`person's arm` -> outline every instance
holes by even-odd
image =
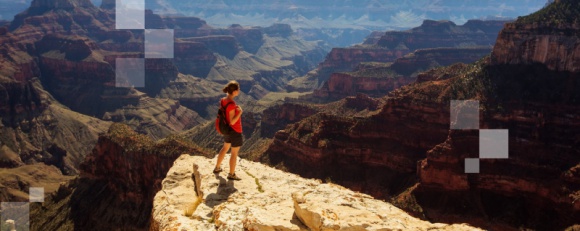
[[[230,124],[230,125],[234,125],[240,118],[243,111],[242,111],[241,107],[237,106],[236,109],[232,110],[228,113]],[[239,113],[234,113],[237,111],[239,111]]]

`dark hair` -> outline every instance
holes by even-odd
[[[224,87],[222,91],[225,93],[231,94],[235,91],[240,89],[239,83],[237,81],[233,80],[234,81],[231,81]]]

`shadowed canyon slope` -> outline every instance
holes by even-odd
[[[183,153],[191,153],[197,155],[208,156],[207,152],[188,141],[172,136],[156,142],[144,135],[135,133],[128,125],[114,124],[107,133],[100,137],[96,145],[81,166],[80,176],[66,184],[61,185],[59,189],[48,196],[44,204],[31,207],[31,229],[36,230],[146,230],[149,226],[153,197],[161,188],[161,183],[176,158]]]

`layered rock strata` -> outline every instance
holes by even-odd
[[[324,62],[321,63],[316,70],[293,80],[287,85],[290,90],[309,91],[321,87],[323,82],[328,80],[333,73],[350,71],[362,62],[392,62],[401,57],[418,49],[439,48],[445,47],[449,48],[453,47],[460,48],[486,47],[494,44],[498,33],[507,21],[489,21],[471,20],[464,24],[459,26],[450,21],[441,21],[425,20],[421,26],[405,31],[390,31],[386,32],[378,39],[376,33],[371,34],[363,44],[345,48],[334,48],[327,56]],[[469,54],[463,59],[470,59],[474,54]]]
[[[376,97],[380,97],[384,96],[391,91],[415,81],[417,74],[433,68],[450,65],[456,63],[471,63],[476,61],[487,55],[491,52],[491,48],[485,47],[480,48],[438,48],[418,50],[401,58],[399,58],[392,63],[361,63],[352,72],[332,73],[329,79],[321,88],[315,90],[313,96],[319,99],[327,99],[325,100],[339,99],[361,93]]]

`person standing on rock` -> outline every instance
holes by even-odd
[[[227,96],[221,99],[220,102],[221,107],[228,107],[225,109],[226,115],[226,120],[234,131],[229,134],[223,135],[224,143],[222,148],[219,153],[216,165],[213,171],[214,173],[218,173],[222,171],[221,164],[227,151],[231,148],[231,154],[229,162],[229,173],[226,179],[233,180],[242,180],[235,173],[235,169],[239,150],[243,143],[242,128],[241,122],[242,108],[235,103],[234,98],[239,95],[240,89],[239,83],[235,81],[231,81],[223,88],[223,92],[228,94]]]

